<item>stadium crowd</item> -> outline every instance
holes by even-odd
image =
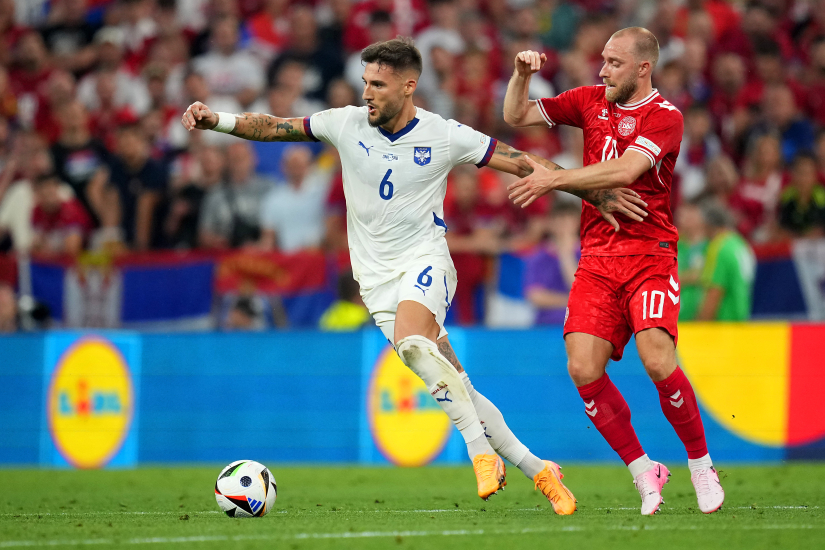
[[[326,108],[360,103],[361,73],[360,50],[370,43],[400,35],[414,36],[425,61],[416,96],[416,104],[569,167],[582,166],[582,132],[573,128],[513,130],[503,122],[501,104],[517,51],[543,50],[550,60],[532,83],[531,96],[548,97],[573,87],[600,83],[601,47],[617,28],[643,24],[655,33],[662,47],[653,85],[685,115],[685,130],[672,196],[679,231],[683,287],[682,316],[686,319],[740,319],[748,317],[753,265],[751,245],[825,235],[825,1],[621,0],[361,0],[0,0],[0,237],[4,252],[48,255],[176,249],[295,251],[314,249],[346,255],[344,197],[337,152],[320,144],[251,143],[216,132],[186,132],[179,115],[196,99],[219,111],[305,116]],[[475,296],[495,275],[495,258],[505,251],[525,255],[525,296],[539,311],[537,322],[560,322],[578,255],[578,208],[572,196],[545,197],[524,211],[509,203],[505,187],[513,180],[490,170],[464,167],[451,174],[445,211],[449,242],[459,274],[455,319],[463,324],[480,321]],[[737,303],[708,304],[707,292],[716,287]]]

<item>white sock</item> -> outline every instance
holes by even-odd
[[[484,435],[484,431],[470,397],[458,373],[450,362],[442,356],[435,343],[421,336],[414,335],[403,339],[397,345],[397,352],[402,361],[425,382],[428,390],[459,430],[468,446],[468,453],[471,459],[480,454],[495,454]]]
[[[654,464],[649,458],[647,454],[645,454],[640,457],[629,464],[627,466],[630,472],[634,479],[638,476],[654,468]]]
[[[483,395],[476,391],[466,372],[460,373],[461,380],[468,392],[485,432],[486,437],[493,449],[501,456],[519,468],[531,480],[546,467],[543,461],[531,453],[525,445],[520,442],[506,424],[502,414],[493,403]]]
[[[691,474],[695,473],[699,470],[711,468],[713,464],[709,454],[704,455],[704,456],[697,459],[688,459],[688,463]]]

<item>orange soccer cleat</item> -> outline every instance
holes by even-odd
[[[534,477],[535,488],[541,490],[551,504],[555,513],[559,515],[572,515],[577,509],[575,497],[565,485],[560,480],[565,476],[560,473],[560,466],[551,461],[544,460],[545,468]]]
[[[482,499],[486,500],[505,486],[506,469],[503,460],[496,454],[480,454],[473,457],[473,467],[477,478],[478,488],[478,494]]]

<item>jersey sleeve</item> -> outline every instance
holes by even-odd
[[[357,107],[332,108],[303,118],[303,125],[306,135],[315,141],[320,141],[336,147],[348,119],[353,112],[358,109]]]
[[[650,161],[652,167],[664,158],[670,152],[678,151],[682,138],[684,125],[681,113],[672,106],[668,104],[659,110],[655,110],[646,116],[637,138],[633,142],[627,149],[644,154]]]
[[[537,105],[542,116],[549,126],[553,127],[560,124],[583,128],[583,118],[582,114],[586,92],[585,88],[575,88],[564,92],[553,98],[543,98],[537,100]]]
[[[485,166],[490,160],[497,144],[497,140],[477,131],[470,127],[459,123],[454,120],[448,120],[449,142],[450,155],[453,165],[468,164],[475,164],[479,167]]]

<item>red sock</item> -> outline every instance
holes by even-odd
[[[666,379],[655,384],[659,392],[660,403],[664,414],[685,446],[689,459],[695,459],[703,457],[708,453],[703,426],[695,394],[691,385],[681,368],[677,366],[676,370]]]
[[[632,426],[630,409],[620,392],[605,373],[601,378],[577,389],[585,403],[586,412],[596,428],[610,445],[619,455],[626,465],[645,454]]]

